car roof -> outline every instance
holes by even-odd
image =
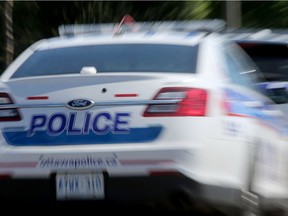
[[[192,32],[188,33],[176,32],[161,32],[159,33],[129,33],[116,37],[110,34],[98,35],[88,34],[90,35],[84,35],[73,37],[59,37],[43,40],[42,43],[38,44],[38,49],[45,49],[76,46],[99,44],[111,44],[115,43],[119,44],[130,43],[158,43],[186,45],[191,44],[189,45],[194,45],[199,43],[203,37],[207,34],[203,32]]]
[[[277,29],[251,29],[239,28],[241,29],[231,30],[232,31],[227,30],[223,33],[226,38],[231,39],[237,42],[238,43],[253,43],[253,42],[258,44],[262,43],[263,44],[287,44],[288,42],[288,32],[287,30]]]
[[[213,19],[215,20],[201,20],[197,21],[193,20],[171,21],[141,22],[135,22],[132,27],[130,25],[120,25],[116,23],[88,24],[62,25],[58,27],[59,32],[59,36],[52,38],[43,40],[33,46],[36,49],[45,49],[85,45],[117,43],[154,43],[192,45],[198,44],[206,35],[216,32],[218,32],[224,27],[225,23],[221,20]]]

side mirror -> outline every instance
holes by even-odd
[[[281,104],[288,103],[288,83],[284,82],[272,81],[274,82],[269,82],[261,83],[257,84],[265,95],[277,104]]]

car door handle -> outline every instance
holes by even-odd
[[[278,110],[262,110],[262,114],[263,112],[265,115],[272,116],[276,116],[274,117],[280,116],[278,117],[283,116],[284,116],[284,113],[282,111]]]
[[[262,108],[263,107],[263,103],[262,103],[258,101],[244,101],[243,104],[248,107],[251,108]]]

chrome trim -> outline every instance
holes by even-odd
[[[180,99],[174,99],[172,100],[149,100],[129,101],[112,101],[100,102],[96,102],[90,107],[99,106],[123,106],[130,105],[128,106],[137,105],[144,105],[163,104],[175,104],[182,100]],[[51,104],[46,104],[40,103],[42,104],[8,104],[0,105],[0,109],[4,109],[21,108],[37,108],[56,107],[66,107],[67,109],[67,104],[65,103],[59,103],[55,104],[49,103]]]

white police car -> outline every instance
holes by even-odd
[[[258,79],[257,69],[238,46],[217,33],[195,30],[194,22],[176,21],[172,22],[155,22],[78,26],[72,31],[69,26],[62,26],[59,37],[43,40],[34,44],[21,54],[2,74],[0,89],[0,138],[0,197],[4,200],[38,200],[66,202],[71,200],[138,201],[157,202],[161,200],[174,200],[171,204],[176,204],[176,200],[189,198],[188,206],[195,202],[219,208],[225,207],[241,209],[245,206],[266,208],[284,203],[288,196],[287,174],[287,129],[283,122],[282,113],[270,107],[273,102],[262,94],[254,84]],[[204,21],[199,27],[209,27],[215,21]],[[83,33],[88,30],[93,32]]]

